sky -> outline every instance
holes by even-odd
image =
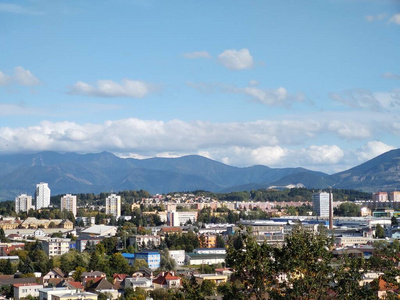
[[[355,166],[389,150],[400,147],[400,0],[395,0],[264,0],[260,1],[114,0],[59,1],[47,0],[0,1],[0,154],[33,153],[44,151],[91,153],[109,151],[121,157],[147,158],[152,157],[174,157],[196,154],[234,166],[303,167],[332,174]]]

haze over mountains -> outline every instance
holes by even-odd
[[[370,192],[381,190],[386,191],[400,189],[400,148],[385,153],[373,159],[351,169],[332,175],[300,168],[271,168],[264,166],[255,166],[243,168],[229,166],[207,158],[195,155],[186,156],[178,158],[156,158],[146,159],[120,158],[108,152],[89,154],[42,152],[35,154],[17,154],[0,156],[0,200],[11,200],[20,193],[25,193],[33,195],[36,183],[43,182],[48,182],[53,195],[65,193],[94,193],[125,190],[143,189],[153,193],[164,193],[176,191],[191,191],[200,189],[216,192],[224,192],[248,190],[278,186],[296,185],[311,188],[323,188],[330,187],[362,190]]]

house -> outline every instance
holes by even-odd
[[[152,280],[149,278],[137,276],[133,277],[126,277],[124,281],[124,285],[125,289],[128,288],[136,289],[138,287],[148,290],[153,288]]]
[[[63,219],[57,227],[60,228],[68,229],[72,230],[74,227],[74,225],[70,220],[66,219],[64,221]]]
[[[96,280],[92,283],[88,282],[87,286],[87,290],[92,292],[101,293],[109,295],[110,300],[111,299],[118,299],[119,295],[118,291],[114,286],[113,284],[108,281],[105,277],[101,278],[97,278],[100,280]]]
[[[179,288],[181,285],[181,278],[177,276],[175,276],[174,272],[161,272],[158,277],[155,279],[153,281],[154,288]]]
[[[19,250],[24,249],[25,245],[24,243],[0,243],[0,256],[5,256],[9,255],[10,252],[14,250]]]
[[[42,284],[32,283],[17,283],[13,285],[14,289],[14,299],[17,300],[28,297],[29,296],[35,297],[39,297],[39,289],[40,289],[44,288]]]
[[[55,286],[63,280],[66,276],[66,274],[59,268],[52,268],[54,269],[50,270],[47,274],[43,276],[43,283],[44,287],[48,286],[49,285]]]
[[[115,273],[114,275],[113,273],[113,284],[116,289],[119,289],[124,288],[124,281],[127,276],[128,278],[128,275],[126,274],[119,274]]]
[[[81,276],[81,281],[82,285],[86,286],[88,284],[92,281],[94,282],[99,280],[99,278],[105,278],[106,276],[106,274],[102,272],[98,271],[92,271],[88,272],[83,272]]]

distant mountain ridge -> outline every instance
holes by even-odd
[[[324,188],[328,187],[354,189],[368,191],[400,189],[400,148],[383,154],[354,168],[332,175],[300,168],[272,168],[261,165],[243,168],[234,167],[200,156],[192,155],[175,158],[153,158],[140,160],[131,158],[120,158],[109,152],[90,154],[43,152],[32,154],[17,154],[0,156],[0,200],[11,200],[21,193],[33,195],[37,182],[48,182],[53,195],[67,193],[94,193],[125,190],[143,189],[153,193],[164,193],[176,191],[206,190],[216,192],[224,192],[248,190],[277,186],[298,185],[310,188]]]

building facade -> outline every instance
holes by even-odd
[[[36,185],[36,191],[35,195],[36,201],[36,210],[38,210],[42,208],[46,208],[49,207],[50,203],[50,188],[48,187],[48,183],[44,183],[42,182]]]
[[[392,202],[400,202],[400,191],[393,191],[389,193],[389,200]]]
[[[106,214],[107,214],[114,216],[117,220],[121,215],[121,196],[117,196],[116,194],[112,194],[106,198],[106,205],[105,203],[106,209]]]
[[[61,198],[61,200],[60,207],[61,211],[69,211],[73,213],[74,217],[76,217],[77,211],[77,198],[75,195],[67,194]]]
[[[376,202],[387,202],[388,200],[388,193],[386,192],[377,192],[372,194],[372,200]]]
[[[330,201],[333,201],[333,195],[332,193],[324,192],[319,192],[317,193],[313,193],[312,197],[313,203],[313,210],[316,214],[317,216],[324,217],[329,217],[329,207]]]
[[[32,207],[32,196],[29,196],[25,194],[21,194],[21,195],[16,197],[15,200],[15,210],[17,214],[20,212],[28,212]]]
[[[50,238],[50,239],[42,241],[43,247],[43,249],[49,257],[52,257],[64,254],[68,252],[70,248],[70,243],[71,239],[54,238]]]

